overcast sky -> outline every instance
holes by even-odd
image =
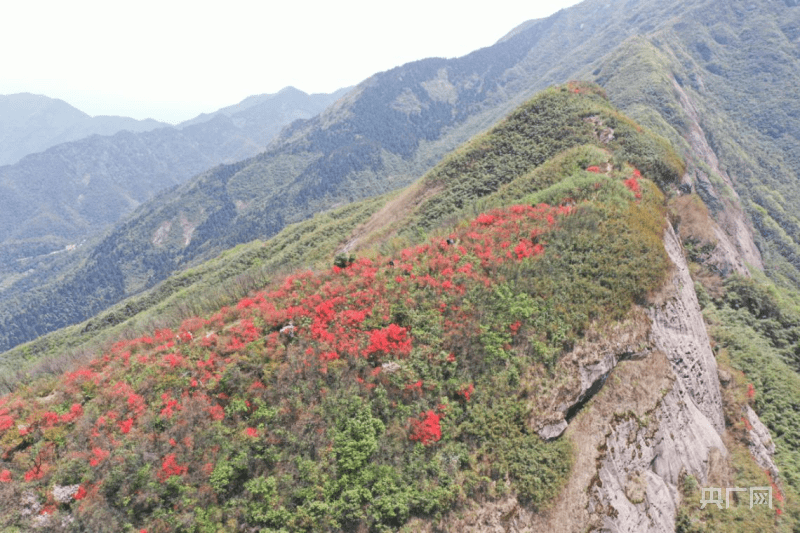
[[[308,93],[329,92],[359,83],[372,74],[425,57],[457,57],[492,44],[523,21],[549,15],[580,0],[494,0],[475,2],[447,0],[405,0],[390,3],[373,0],[296,0],[268,1],[140,0],[125,3],[107,0],[16,1],[3,3],[0,36],[0,94],[27,92],[62,99],[91,115],[116,115],[155,119],[174,123],[239,102],[249,95],[276,92],[289,84]]]

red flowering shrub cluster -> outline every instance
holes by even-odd
[[[467,401],[469,401],[474,391],[474,384],[470,383],[469,385],[463,388],[459,391],[459,394]]]
[[[110,456],[110,451],[102,449],[98,447],[92,448],[92,455],[89,461],[89,464],[96,467],[102,462]]]
[[[164,482],[172,476],[180,476],[188,472],[188,467],[185,465],[180,465],[177,463],[175,453],[166,456],[162,462],[162,466],[160,471],[157,476],[160,482]]]
[[[0,415],[0,431],[3,431],[13,426],[14,424],[14,420],[11,416],[7,415]]]
[[[41,479],[49,469],[49,467],[47,464],[43,464],[35,463],[31,469],[24,473],[24,478],[26,482],[28,482],[36,480]]]
[[[431,444],[437,442],[441,439],[440,415],[429,409],[426,413],[422,413],[420,419],[414,419],[410,420],[411,430],[409,438],[413,441],[417,441],[425,445]]]
[[[640,187],[638,180],[641,178],[641,174],[639,170],[635,169],[634,168],[632,177],[627,179],[623,182],[626,187],[633,192],[635,197],[638,199],[642,198]]]
[[[370,331],[370,343],[365,352],[368,356],[376,353],[380,353],[384,355],[390,355],[407,356],[411,350],[411,340],[405,329],[395,324],[389,324],[386,328]]]
[[[484,213],[450,236],[406,249],[394,257],[359,258],[346,268],[296,274],[209,317],[184,320],[177,332],[161,328],[151,335],[118,342],[86,366],[59,378],[63,402],[53,408],[13,395],[0,399],[0,440],[37,446],[38,454],[8,452],[1,460],[0,481],[51,484],[55,461],[77,461],[89,468],[75,496],[75,513],[139,500],[144,509],[170,497],[168,492],[158,493],[145,481],[124,486],[117,497],[101,487],[110,476],[134,477],[150,471],[166,492],[169,478],[180,475],[192,492],[191,505],[213,505],[225,494],[228,476],[249,476],[247,466],[232,466],[240,448],[260,457],[275,457],[274,452],[309,440],[324,450],[331,438],[320,416],[327,397],[345,390],[371,399],[380,387],[390,404],[422,413],[417,418],[397,420],[405,429],[404,445],[440,446],[444,439],[441,417],[471,407],[474,392],[479,385],[468,365],[483,356],[472,348],[482,333],[476,325],[479,316],[469,295],[490,293],[503,267],[528,264],[547,252],[546,234],[574,208],[520,205]],[[510,343],[527,322],[516,316],[497,326]],[[263,473],[269,463],[249,458]],[[305,433],[300,437],[287,433],[286,426]],[[60,431],[77,431],[65,440]],[[178,508],[183,504],[176,500],[168,504]]]

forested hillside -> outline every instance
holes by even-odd
[[[151,131],[125,130],[121,127],[105,136],[88,132],[85,137],[58,144],[40,152],[31,154],[15,164],[0,167],[0,195],[3,199],[3,208],[0,212],[0,274],[5,278],[0,285],[4,287],[21,274],[34,277],[39,284],[53,274],[48,269],[55,263],[49,253],[70,251],[98,234],[145,202],[202,171],[225,162],[234,162],[259,153],[278,134],[281,128],[298,119],[312,117],[338,98],[341,92],[330,95],[308,95],[294,89],[288,89],[276,94],[250,98],[240,104],[197,119],[179,128],[163,124]]]

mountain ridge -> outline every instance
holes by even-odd
[[[593,528],[684,532],[704,525],[731,532],[771,529],[788,533],[800,517],[793,489],[780,481],[766,442],[757,465],[747,448],[752,431],[767,431],[753,411],[740,421],[739,414],[755,403],[745,378],[715,358],[701,312],[702,285],[693,281],[685,258],[688,222],[669,221],[668,213],[691,195],[676,188],[687,166],[666,142],[613,109],[598,86],[572,83],[542,92],[488,132],[468,142],[395,200],[421,194],[401,224],[374,227],[354,256],[330,256],[384,205],[385,199],[368,199],[287,228],[274,241],[230,251],[207,268],[214,275],[238,254],[254,253],[280,264],[279,253],[305,239],[306,255],[328,261],[310,270],[275,275],[275,266],[252,264],[270,279],[253,279],[250,292],[232,272],[232,303],[177,318],[151,314],[150,334],[132,331],[78,356],[67,374],[56,371],[0,400],[0,488],[4,525],[23,527],[40,523],[105,531],[125,524],[155,532],[254,527],[295,531],[411,528],[416,531],[503,531],[513,524],[524,530],[572,531]],[[774,485],[776,509],[741,507],[698,518],[696,487],[724,483]],[[484,180],[488,168],[507,179]],[[22,490],[32,486],[42,489],[28,497]],[[349,211],[357,220],[340,225]]]
[[[115,116],[90,116],[60,99],[29,93],[17,93],[6,95],[0,95],[0,115],[3,119],[0,129],[0,166],[16,163],[26,155],[43,151],[55,145],[76,140],[96,134],[103,135],[112,135],[122,130],[143,132],[170,125],[151,119],[139,120],[127,117]]]
[[[0,255],[3,269],[13,269],[17,259],[60,251],[84,241],[155,195],[201,171],[225,161],[234,161],[261,151],[282,126],[302,116],[312,116],[340,94],[309,96],[296,91],[289,95],[257,100],[236,113],[219,112],[195,124],[177,128],[169,127],[141,133],[119,132],[111,136],[96,136],[55,146],[41,153],[28,155],[15,165],[0,167],[0,186],[6,204],[0,218]]]

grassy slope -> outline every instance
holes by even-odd
[[[525,397],[536,383],[519,384],[522,373],[553,380],[554,362],[580,338],[589,323],[618,320],[662,281],[667,262],[661,244],[663,196],[647,177],[663,182],[681,169],[663,144],[614,112],[593,87],[576,85],[547,91],[484,137],[444,162],[427,182],[436,188],[429,201],[449,202],[481,180],[468,169],[490,164],[515,171],[463,202],[445,229],[423,202],[410,221],[442,235],[430,241],[401,236],[409,245],[380,256],[375,248],[350,267],[289,275],[230,306],[140,338],[120,341],[71,374],[42,377],[0,401],[3,457],[0,471],[5,527],[21,522],[21,491],[32,489],[49,512],[70,513],[80,525],[97,532],[124,524],[150,530],[220,531],[252,526],[288,530],[347,529],[361,524],[375,531],[395,529],[414,516],[435,520],[446,512],[512,491],[530,506],[546,505],[568,473],[572,455],[568,441],[543,442],[528,430],[530,404]],[[553,149],[535,149],[535,142],[552,137],[513,137],[524,125],[544,121],[563,142]],[[605,145],[590,134],[598,125],[582,119],[594,116],[617,121],[618,143]],[[48,501],[53,485],[78,485],[80,500]],[[570,204],[560,207],[507,206],[541,199]],[[476,201],[504,207],[471,217]],[[613,173],[593,173],[586,167],[613,161]],[[378,208],[364,203],[353,211],[355,221]],[[290,339],[277,331],[291,319],[298,329]],[[640,180],[626,161],[653,168]],[[324,242],[341,242],[352,230],[340,231]],[[228,260],[248,257],[248,248],[231,252]],[[300,261],[311,263],[315,250],[308,248]],[[505,139],[512,152],[493,149]],[[293,242],[298,226],[282,242]]]

